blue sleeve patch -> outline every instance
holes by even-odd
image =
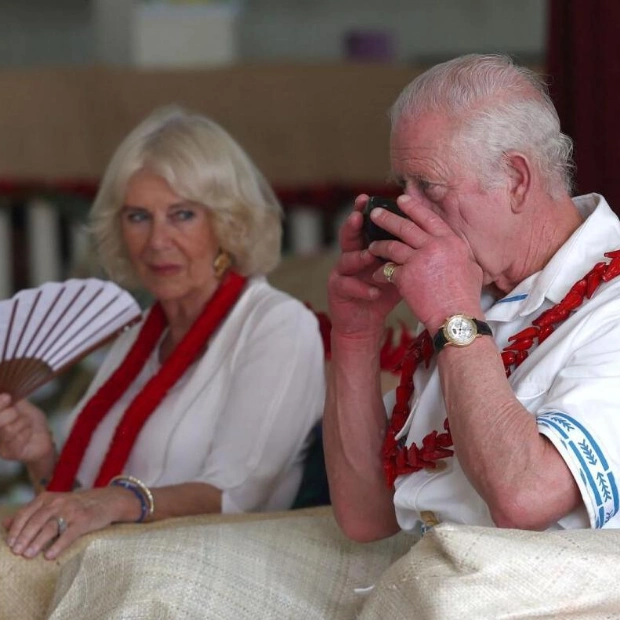
[[[596,528],[602,528],[619,510],[619,496],[615,477],[601,448],[583,425],[573,418],[564,413],[558,412],[548,412],[537,417],[538,426],[550,429],[555,435],[559,437],[564,448],[575,456],[580,466],[579,474],[584,485],[589,489],[590,495],[595,504]]]

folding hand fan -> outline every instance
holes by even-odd
[[[112,282],[91,278],[87,279],[71,279],[64,282],[50,282],[36,288],[22,290],[8,300],[0,301],[0,393],[10,393],[14,402],[21,399],[115,336],[124,328],[138,321],[141,316],[140,308],[132,296]]]

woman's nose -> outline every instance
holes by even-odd
[[[155,219],[152,222],[149,233],[149,245],[154,248],[159,248],[166,247],[170,240],[169,227],[166,221],[162,221]]]

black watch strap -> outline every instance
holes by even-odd
[[[443,327],[438,331],[433,338],[433,345],[436,353],[440,352],[449,342],[444,333]],[[478,336],[484,335],[493,336],[492,331],[488,323],[472,318],[472,320],[476,327]]]

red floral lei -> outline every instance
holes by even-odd
[[[396,390],[396,400],[389,423],[382,450],[384,473],[388,488],[393,488],[397,476],[416,472],[422,469],[437,469],[439,460],[453,456],[454,452],[451,448],[453,444],[448,419],[444,420],[443,433],[434,430],[423,438],[421,447],[414,443],[406,448],[403,437],[397,441],[396,437],[405,424],[410,412],[410,405],[414,390],[413,376],[421,361],[428,367],[434,352],[431,335],[425,329],[410,345],[402,361],[400,382]],[[539,345],[577,308],[587,299],[591,297],[602,282],[608,282],[620,274],[620,250],[604,253],[604,256],[612,260],[608,263],[603,261],[599,262],[581,279],[573,285],[567,294],[559,303],[545,311],[533,321],[531,326],[510,337],[508,345],[500,352],[507,376],[527,358],[529,350],[536,340]]]
[[[161,367],[132,401],[117,426],[112,440],[94,483],[95,487],[105,486],[115,476],[121,473],[139,433],[145,423],[171,388],[198,357],[211,336],[220,325],[241,295],[247,278],[231,271],[226,276],[188,332]],[[101,421],[138,375],[160,338],[167,324],[161,305],[157,302],[149,313],[134,343],[122,363],[86,404],[78,416],[59,458],[51,481],[47,487],[49,491],[70,491],[73,487],[76,475],[92,436]]]

